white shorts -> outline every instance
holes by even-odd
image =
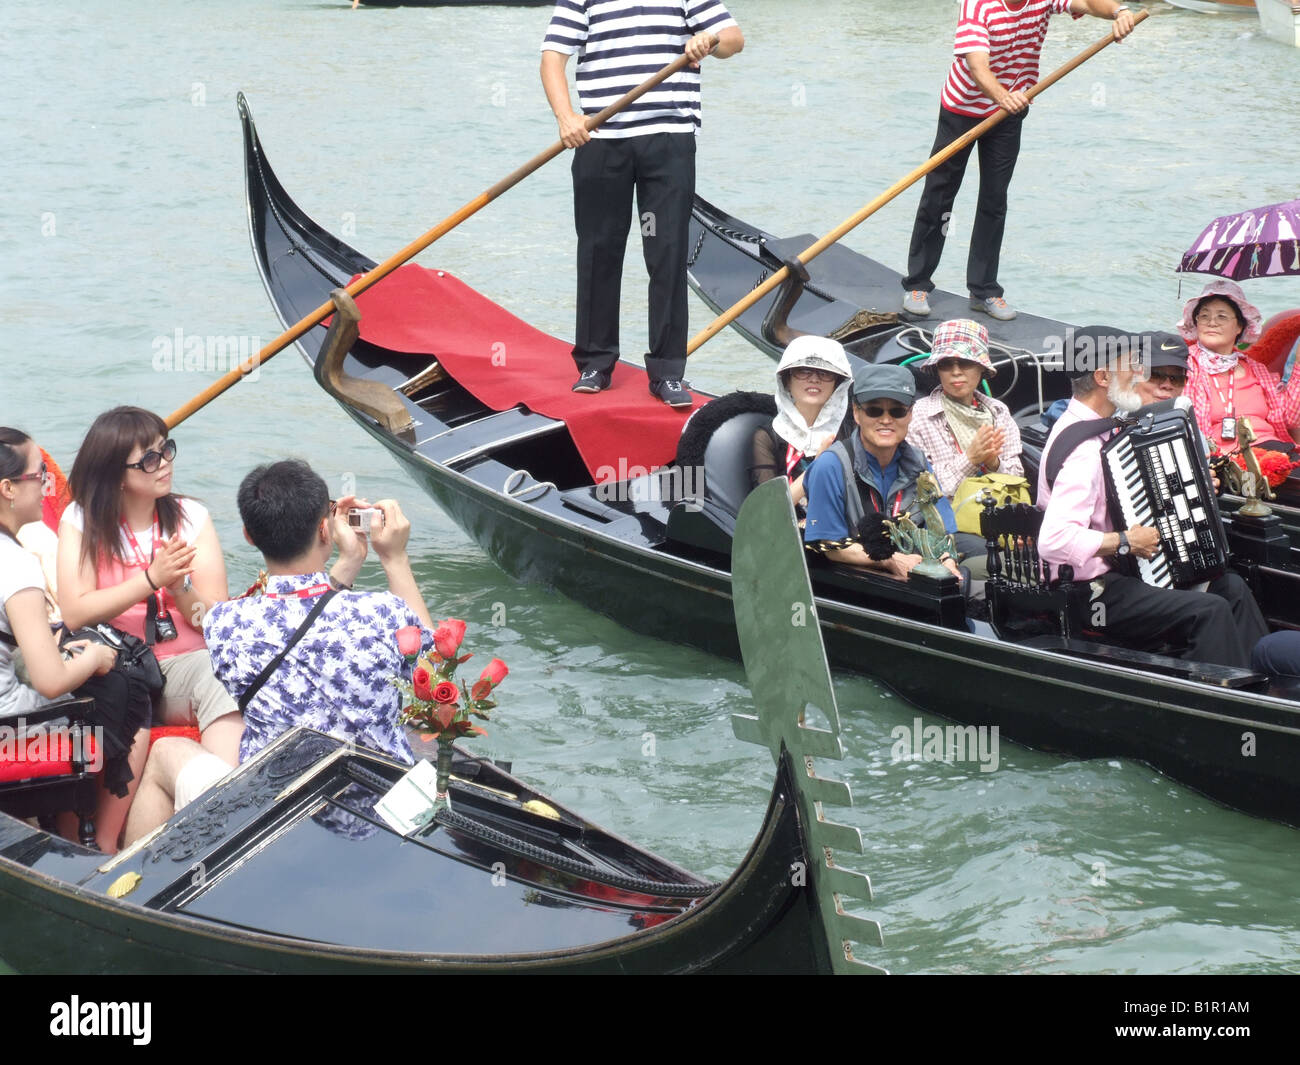
[[[208,752],[196,756],[186,763],[177,775],[174,792],[174,809],[178,812],[212,786],[233,771],[232,767],[222,759]]]

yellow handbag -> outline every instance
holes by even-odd
[[[1028,481],[1021,476],[1003,474],[994,472],[967,478],[961,482],[951,498],[958,532],[981,535],[980,518],[983,508],[980,496],[986,490],[991,492],[999,505],[1031,502]]]

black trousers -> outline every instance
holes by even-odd
[[[593,139],[575,151],[572,166],[575,224],[578,237],[576,334],[573,355],[579,370],[611,370],[619,357],[619,314],[623,261],[632,215],[632,196],[635,189],[645,264],[649,275],[649,349],[644,362],[652,380],[679,379],[684,375],[689,320],[686,269],[689,229],[695,182],[695,136],[688,133],[662,133],[624,138]]]
[[[1167,643],[1188,648],[1181,656],[1189,660],[1251,669],[1251,656],[1256,643],[1268,634],[1268,627],[1246,583],[1235,573],[1228,573],[1209,584],[1206,593],[1154,588],[1134,577],[1111,573],[1103,577],[1104,593],[1090,604],[1091,622],[1110,636],[1141,649]],[[1098,604],[1104,606],[1104,616],[1098,617]]]
[[[1007,193],[1019,151],[1024,114],[1008,116],[978,140],[927,175],[909,247],[908,274],[903,280],[903,289],[933,291],[932,277],[942,256],[951,214],[972,149],[978,146],[980,175],[979,195],[968,256],[967,285],[970,296],[982,299],[1004,295],[997,279],[1007,206]],[[932,156],[978,124],[982,119],[959,115],[941,107]]]

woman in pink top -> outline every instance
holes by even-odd
[[[172,493],[173,464],[178,449],[161,417],[139,408],[119,406],[96,419],[79,450],[68,481],[73,500],[62,517],[59,536],[58,571],[60,605],[67,625],[74,629],[106,621],[151,643],[166,680],[164,695],[168,702],[187,701],[196,710],[203,746],[235,766],[243,723],[237,705],[213,675],[202,633],[202,619],[212,604],[229,598],[224,560],[213,523],[201,503]]]
[[[1192,401],[1198,425],[1222,453],[1237,450],[1236,430],[1241,418],[1248,417],[1259,447],[1289,451],[1296,449],[1290,433],[1300,422],[1300,386],[1294,380],[1284,389],[1279,378],[1264,365],[1238,351],[1238,343],[1252,344],[1260,335],[1260,311],[1248,302],[1239,285],[1229,280],[1217,280],[1185,304],[1179,332],[1189,345],[1188,379],[1185,393]]]

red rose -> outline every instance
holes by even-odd
[[[438,625],[434,634],[435,650],[445,659],[454,659],[463,641],[467,626],[464,621],[456,619],[447,619]]]
[[[395,634],[397,645],[400,653],[405,657],[412,660],[419,655],[422,644],[422,630],[416,626],[407,626],[396,630]]]
[[[433,701],[433,694],[431,688],[431,673],[426,669],[422,667],[415,669],[412,679],[412,687],[416,698],[425,701]]]
[[[453,681],[443,680],[434,687],[432,693],[432,700],[441,704],[455,704],[459,696],[459,689]]]
[[[471,689],[472,699],[479,700],[485,699],[491,692],[504,678],[508,673],[508,668],[504,662],[499,659],[494,658],[482,672],[478,680]]]

